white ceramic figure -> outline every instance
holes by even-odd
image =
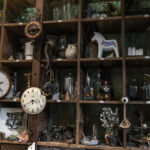
[[[116,40],[106,40],[101,33],[95,32],[94,31],[94,35],[91,40],[94,42],[95,41],[97,41],[98,45],[98,58],[102,58],[103,56],[103,52],[110,52],[114,51],[117,58],[118,57],[119,57],[118,45]]]
[[[66,59],[67,58],[75,58],[77,53],[77,48],[75,44],[68,44],[68,46],[65,52]]]
[[[32,143],[32,145],[28,147],[28,150],[35,150],[35,143],[36,142]]]

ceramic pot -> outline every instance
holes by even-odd
[[[68,46],[65,52],[65,57],[68,58],[75,58],[77,53],[77,48],[75,44],[68,44]]]

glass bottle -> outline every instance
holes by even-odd
[[[139,99],[138,95],[139,89],[139,85],[137,81],[137,79],[132,79],[130,84],[129,87],[129,99],[134,100],[138,100]]]
[[[110,100],[111,98],[111,87],[112,86],[108,85],[108,81],[106,80],[105,79],[103,86],[102,84],[103,97],[104,100]]]
[[[143,85],[141,87],[141,94],[142,100],[149,100],[149,93],[147,81],[144,79],[143,81]]]
[[[101,99],[101,90],[102,82],[101,78],[100,69],[98,69],[98,73],[96,78],[94,82],[94,99],[99,100]]]
[[[90,78],[87,72],[86,77],[86,85],[84,89],[84,100],[93,100],[94,98],[94,92],[92,83]]]

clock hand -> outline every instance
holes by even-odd
[[[31,100],[31,101],[23,105],[25,106],[31,103],[34,103],[34,100]]]
[[[0,87],[0,91],[2,94],[3,91]]]
[[[0,82],[0,84],[3,84],[5,82]]]

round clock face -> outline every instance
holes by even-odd
[[[36,87],[33,87],[26,89],[22,95],[21,98],[21,104],[24,111],[29,114],[37,114],[41,112],[45,107],[46,103],[46,96],[43,95],[41,89],[40,89]]]
[[[0,98],[4,97],[9,91],[10,89],[11,83],[9,75],[5,72],[4,71],[0,71]]]

